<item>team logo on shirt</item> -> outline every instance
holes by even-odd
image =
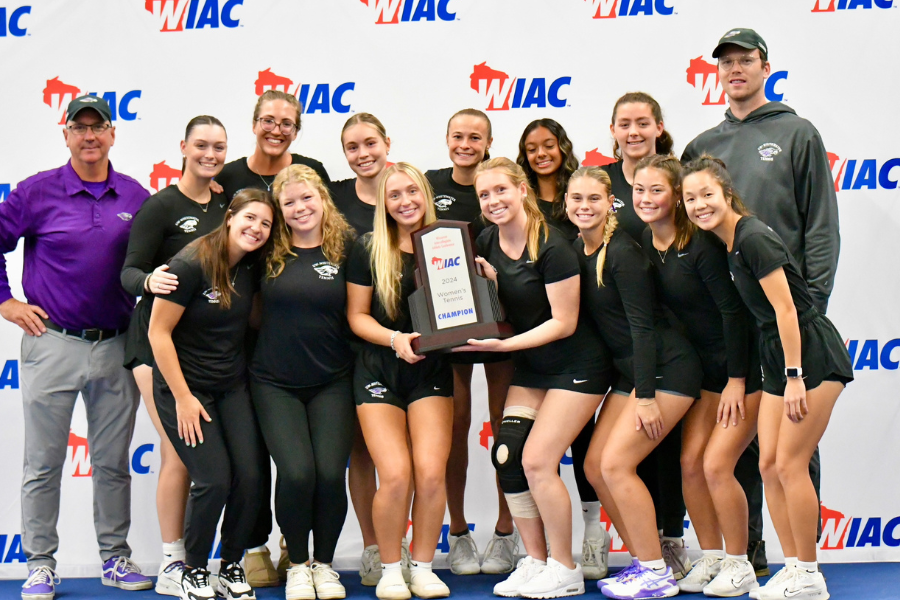
[[[383,399],[385,394],[388,390],[384,385],[377,381],[375,381],[365,386],[366,390],[370,393],[372,397]]]
[[[243,5],[244,0],[223,0],[221,11],[219,7],[219,0],[144,0],[145,10],[155,16],[160,27],[160,32],[178,32],[195,29],[217,29],[221,26],[227,28],[236,28],[240,26],[239,18],[235,18],[233,10],[237,6]]]
[[[612,204],[613,211],[614,213],[625,206],[625,205],[624,201],[616,197]]]
[[[43,91],[43,103],[56,110],[60,116],[59,124],[63,126],[66,122],[66,109],[69,102],[82,95],[101,96],[108,102],[111,112],[111,121],[115,122],[117,118],[126,121],[132,121],[137,119],[137,111],[132,109],[131,103],[142,96],[142,90],[132,90],[120,95],[113,91],[101,92],[82,92],[80,88],[63,82],[57,77],[46,81],[46,85]]]
[[[339,273],[339,267],[330,262],[324,261],[325,262],[314,263],[313,268],[318,274],[320,279],[325,280],[334,280],[334,277]]]
[[[606,19],[631,16],[657,15],[668,16],[674,14],[674,7],[667,5],[666,0],[589,0],[590,10],[594,19]]]
[[[207,298],[210,304],[218,304],[220,301],[220,294],[218,290],[214,287],[206,290],[201,294]]]
[[[504,110],[534,107],[541,108],[552,107],[561,108],[567,106],[567,99],[560,97],[561,88],[570,85],[572,78],[568,76],[560,77],[548,83],[546,78],[540,77],[530,79],[521,77],[511,77],[507,73],[493,69],[483,62],[474,66],[470,79],[470,87],[485,99],[487,111]]]
[[[180,228],[185,233],[193,233],[197,231],[197,227],[199,223],[199,219],[196,217],[190,216],[186,216],[181,218],[176,222],[176,226]]]
[[[876,189],[883,189],[896,190],[898,185],[898,180],[891,178],[892,170],[896,167],[900,167],[900,158],[893,158],[885,160],[877,159],[842,159],[838,154],[827,152],[830,167],[835,183],[835,191],[847,190]]]
[[[880,8],[885,9],[894,8],[893,0],[815,0],[815,4],[811,11],[815,13],[822,12],[834,12],[835,10],[864,9]]]
[[[446,211],[450,209],[455,200],[453,197],[445,195],[440,195],[434,198],[434,202],[435,208],[439,211]]]
[[[782,152],[782,148],[774,143],[764,143],[758,147],[758,151],[761,157],[761,160],[765,162],[770,162],[774,161],[774,157]]]
[[[118,213],[117,216],[122,220],[126,222],[132,220],[133,216],[132,214],[125,212],[121,212],[123,213]]]
[[[717,64],[708,62],[701,57],[692,58],[686,71],[686,81],[698,91],[702,101],[702,105],[726,105],[725,93],[719,76]],[[782,80],[786,80],[788,76],[788,71],[779,71],[771,73],[765,81],[765,96],[768,101],[784,101],[784,93],[776,92],[776,85]]]
[[[423,21],[456,21],[456,14],[449,11],[448,6],[451,0],[360,0],[361,3],[369,7],[374,14],[376,24],[393,24]]]
[[[344,102],[344,95],[355,89],[355,82],[347,82],[335,85],[333,93],[330,83],[311,84],[307,83],[297,83],[296,88],[292,79],[275,74],[269,68],[258,72],[258,77],[255,83],[255,93],[259,96],[271,89],[282,91],[297,97],[303,110],[303,114],[326,113],[333,111],[337,113],[347,113],[351,112],[351,105]]]

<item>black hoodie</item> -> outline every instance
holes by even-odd
[[[834,183],[826,151],[819,132],[810,122],[797,116],[794,110],[779,102],[769,102],[739,121],[728,108],[723,122],[695,138],[684,151],[682,162],[708,154],[723,160],[728,168],[737,190],[747,207],[781,237],[799,265],[818,309],[824,314],[833,287],[840,247],[838,209]]]

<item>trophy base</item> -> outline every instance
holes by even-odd
[[[417,354],[440,353],[450,353],[454,347],[465,345],[467,339],[505,339],[511,337],[515,334],[511,325],[505,322],[491,322],[457,327],[447,331],[421,335],[411,341],[411,348]]]

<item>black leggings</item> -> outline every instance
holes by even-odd
[[[228,562],[240,562],[254,526],[254,518],[267,494],[260,494],[260,475],[263,465],[269,463],[245,381],[225,392],[208,393],[193,387],[191,391],[212,418],[211,422],[199,419],[204,442],[192,448],[179,438],[175,399],[159,370],[153,367],[154,397],[161,422],[176,451],[187,469],[192,481],[185,518],[185,534],[186,563],[192,567],[205,567],[213,546],[216,528],[224,506],[225,510],[221,533],[221,559]]]
[[[584,466],[595,425],[595,419],[593,414],[571,445],[571,449],[573,464],[573,472],[577,488],[581,502],[597,502],[598,498],[594,489],[588,480],[585,474]]]
[[[275,498],[275,516],[284,534],[291,562],[298,565],[309,560],[308,544],[311,530],[315,541],[315,559],[327,563],[331,562],[346,516],[348,505],[346,493],[346,469],[353,441],[356,414],[351,377],[347,374],[325,385],[299,389],[285,388],[251,379],[252,397],[267,446],[276,465],[277,475]]]
[[[686,514],[686,509],[683,496],[680,458],[682,443],[682,424],[680,420],[665,437],[637,467],[637,474],[647,487],[653,501],[657,519],[657,528],[663,531],[664,536],[673,538],[682,537],[684,533],[684,521]]]

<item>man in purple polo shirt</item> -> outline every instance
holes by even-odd
[[[102,98],[83,96],[69,103],[64,137],[72,158],[65,166],[26,178],[0,205],[0,316],[23,328],[21,371],[25,434],[24,473],[21,496],[23,533],[22,541],[30,572],[22,592],[22,600],[52,600],[59,579],[54,572],[62,472],[74,405],[80,392],[86,408],[94,499],[94,519],[102,563],[102,583],[128,590],[150,589],[152,582],[131,562],[127,536],[130,525],[130,490],[129,453],[139,396],[133,377],[122,365],[126,330],[135,299],[121,287],[119,276],[125,255],[132,219],[149,194],[135,180],[114,171],[107,156],[116,138],[108,104]],[[12,298],[3,255],[16,249],[19,238],[24,238],[23,287],[27,303]]]

